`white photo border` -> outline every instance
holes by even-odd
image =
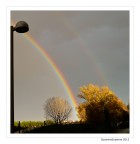
[[[89,6],[83,7],[75,6],[73,7],[69,6],[63,7],[65,6],[60,7],[58,6],[52,7],[54,6],[44,7],[27,7],[21,6],[23,7],[18,6],[14,7],[13,6],[9,6],[8,8],[7,6],[6,19],[7,19],[6,24],[6,36],[7,34],[6,41],[6,56],[7,70],[6,75],[7,73],[7,80],[6,78],[7,83],[7,87],[6,105],[6,113],[7,111],[6,117],[7,121],[6,122],[6,134],[7,138],[53,138],[117,138],[133,138],[134,136],[134,122],[132,116],[133,118],[134,112],[134,31],[134,8],[132,7],[127,6],[123,7],[117,7],[119,6],[113,7],[115,6],[109,7],[104,6],[100,7],[95,7]],[[126,134],[119,134],[121,133],[115,134],[104,134],[106,133],[100,134],[11,134],[10,131],[10,27],[11,23],[10,16],[12,10],[17,11],[15,10],[19,11],[23,10],[24,11],[30,10],[39,11],[47,11],[52,10],[56,11],[60,10],[64,11],[69,10],[73,11],[74,10],[81,11],[82,10],[97,11],[95,10],[101,11],[105,10],[110,11],[129,11],[129,55],[129,68],[130,72],[129,87],[129,93],[130,113],[130,133]]]

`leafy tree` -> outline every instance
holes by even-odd
[[[124,116],[128,115],[128,110],[126,105],[117,97],[113,91],[112,91],[106,86],[99,88],[101,87],[91,84],[87,85],[80,88],[80,94],[77,96],[84,99],[84,102],[80,104],[77,108],[78,116],[80,120],[86,122],[91,123],[97,126],[103,126],[107,125],[107,127],[112,127],[116,126],[118,122],[123,121],[124,117]]]
[[[69,117],[72,110],[72,108],[67,101],[62,98],[58,97],[51,97],[53,98],[49,98],[46,102],[44,108],[46,116],[46,118],[50,117],[54,120],[56,124],[60,124]]]

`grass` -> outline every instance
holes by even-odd
[[[105,127],[100,127],[96,128],[89,124],[64,124],[58,125],[54,124],[52,125],[44,126],[31,129],[32,130],[28,130],[28,131],[24,133],[52,133],[50,134],[61,133],[61,134],[64,133],[62,134],[67,133],[67,134],[69,133],[71,134],[82,133],[86,134],[91,133],[108,133],[112,131],[108,131],[110,130],[103,128]]]
[[[114,128],[110,128],[107,126],[96,126],[92,124],[86,123],[70,123],[56,124],[53,123],[45,125],[38,126],[40,125],[36,126],[33,126],[33,125],[29,127],[23,127],[21,126],[20,128],[20,133],[36,133],[41,134],[43,133],[50,134],[48,133],[53,134],[66,134],[64,133],[69,134],[76,134],[80,133],[83,134],[102,133],[121,133],[121,131],[117,131],[121,128],[118,129]],[[18,133],[19,132],[19,128],[17,125],[15,128],[16,133]],[[124,126],[126,127],[122,127],[122,129],[126,128],[129,129],[128,127],[130,126]],[[23,126],[25,126],[24,124]]]

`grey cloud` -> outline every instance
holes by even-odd
[[[29,34],[34,37],[37,42],[41,45],[44,50],[46,50],[61,71],[76,96],[77,96],[80,86],[90,83],[94,83],[98,85],[103,85],[107,83],[112,90],[127,103],[129,96],[129,11],[12,11],[11,16],[12,21],[24,20],[28,22],[30,27]],[[16,52],[15,63],[16,67],[15,72],[16,85],[15,89],[16,105],[16,110],[17,118],[22,117],[19,112],[23,113],[24,117],[31,116],[30,113],[33,113],[32,117],[40,117],[40,113],[42,113],[42,102],[51,95],[59,94],[64,96],[66,93],[61,83],[53,72],[49,65],[42,57],[39,53],[37,53],[31,43],[26,41],[22,36],[15,34],[15,54]],[[25,98],[29,98],[30,103],[34,97],[36,100],[33,105],[34,110],[29,112],[27,115],[24,115],[24,104],[27,104]],[[18,108],[22,105],[21,112]],[[29,109],[30,105],[27,105],[26,109]],[[22,99],[22,104],[18,104]],[[36,109],[34,105],[38,105]],[[33,91],[30,89],[36,89]]]

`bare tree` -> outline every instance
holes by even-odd
[[[49,98],[46,102],[44,108],[46,116],[47,119],[48,115],[50,117],[56,122],[54,123],[60,124],[69,117],[72,110],[72,108],[66,100],[62,98],[58,97],[51,97],[53,98]]]

